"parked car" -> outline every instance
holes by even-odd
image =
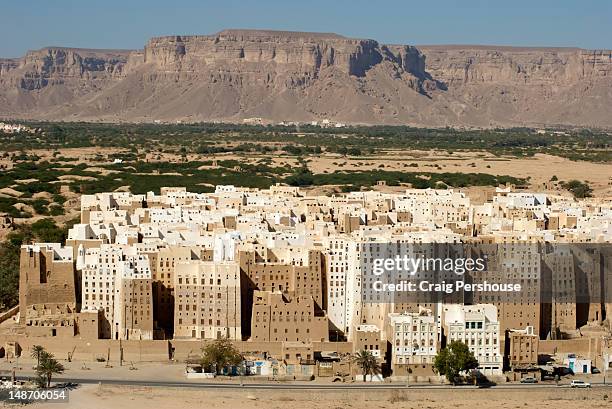
[[[591,386],[591,384],[587,382],[580,380],[572,380],[570,386],[572,388],[590,388]]]
[[[593,367],[591,373],[594,374],[598,374],[602,372],[597,368]]]
[[[525,377],[520,380],[520,383],[530,384],[534,384],[538,382],[538,380],[534,377]]]

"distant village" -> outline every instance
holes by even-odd
[[[274,124],[280,126],[294,126],[307,125],[324,128],[341,128],[346,127],[345,123],[333,121],[328,119],[324,119],[320,121],[309,121],[305,122],[295,121],[282,121]],[[243,119],[243,124],[254,125],[264,125],[270,122],[262,118],[258,117],[249,118]]]
[[[0,131],[7,134],[30,133],[36,133],[41,131],[39,129],[32,128],[24,125],[18,124],[12,124],[8,123],[0,122]]]

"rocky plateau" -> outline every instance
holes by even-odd
[[[217,121],[240,122],[246,118],[261,118],[266,122],[328,120],[356,124],[403,124],[419,126],[464,126],[468,127],[547,126],[612,127],[612,52],[608,50],[589,50],[574,48],[532,48],[481,46],[440,46],[384,45],[374,40],[348,38],[335,34],[248,30],[226,30],[212,35],[154,37],[140,50],[98,50],[51,47],[29,52],[20,59],[0,59],[0,117],[48,120],[128,122],[178,121],[187,122]]]

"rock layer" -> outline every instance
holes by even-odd
[[[612,52],[569,48],[515,48],[511,47],[382,45],[373,40],[353,39],[334,34],[243,30],[226,30],[213,35],[201,36],[172,36],[151,38],[142,51],[72,49],[55,47],[29,52],[22,59],[0,59],[0,116],[66,120],[147,121],[239,121],[244,118],[259,117],[269,121],[316,120],[327,119],[351,123],[377,123],[434,126],[481,126],[566,125],[612,127]]]

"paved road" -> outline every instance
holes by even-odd
[[[59,383],[73,382],[79,384],[98,384],[134,386],[173,387],[211,389],[265,389],[288,390],[381,390],[413,389],[417,390],[424,389],[428,390],[447,389],[487,389],[491,388],[500,389],[513,389],[532,390],[570,388],[570,384],[562,384],[558,387],[553,383],[523,384],[505,384],[493,385],[486,388],[471,386],[429,385],[411,385],[404,383],[371,383],[367,384],[357,383],[320,384],[314,383],[251,383],[205,382],[194,381],[190,382],[165,381],[133,380],[103,379],[98,380],[87,378],[61,377],[54,378],[54,382]],[[592,383],[593,388],[612,387],[612,384]],[[28,379],[23,376],[18,379]]]

